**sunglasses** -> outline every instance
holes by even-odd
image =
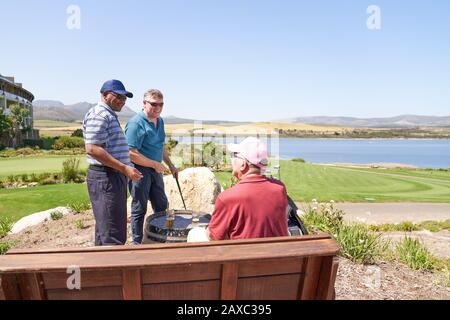
[[[165,103],[156,103],[145,100],[145,102],[149,104],[153,107],[158,107],[163,108],[164,104]]]
[[[111,94],[116,98],[122,101],[126,101],[127,99],[128,98],[124,95],[119,94],[112,92],[109,93]]]
[[[231,158],[238,158],[243,160],[247,160],[237,152],[231,152],[230,155]]]

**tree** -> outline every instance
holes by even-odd
[[[3,113],[3,109],[0,108],[0,137],[2,137],[5,132],[11,127],[11,122],[9,118]]]
[[[71,137],[78,137],[83,138],[83,133],[82,129],[76,129],[71,135]]]
[[[31,127],[27,125],[26,120],[29,116],[30,113],[28,109],[17,104],[10,105],[11,116],[8,116],[11,126],[10,125],[9,136],[12,142],[13,147],[16,148],[17,144],[17,138],[19,131],[25,133],[31,129]]]

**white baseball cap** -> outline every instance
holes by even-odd
[[[256,166],[261,167],[266,167],[268,164],[268,152],[266,147],[264,143],[263,143],[258,139],[254,137],[248,137],[238,144],[228,144],[228,149],[230,152],[234,152],[239,154],[243,156],[248,162]]]

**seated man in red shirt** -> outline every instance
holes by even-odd
[[[241,239],[288,236],[288,229],[286,212],[288,203],[286,189],[282,182],[266,178],[261,172],[268,164],[268,154],[265,145],[258,139],[250,137],[238,144],[230,144],[227,149],[231,152],[233,175],[241,181],[236,185],[220,194],[216,201],[213,215],[207,230],[207,235],[210,240]]]

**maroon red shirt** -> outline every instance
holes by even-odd
[[[217,199],[215,205],[215,209],[210,223],[208,228],[215,240],[234,239],[241,239],[285,236],[288,236],[288,231],[286,210],[287,208],[287,195],[285,187],[283,183],[277,180],[268,179],[264,176],[260,175],[253,175],[243,179],[235,186],[221,193]]]

